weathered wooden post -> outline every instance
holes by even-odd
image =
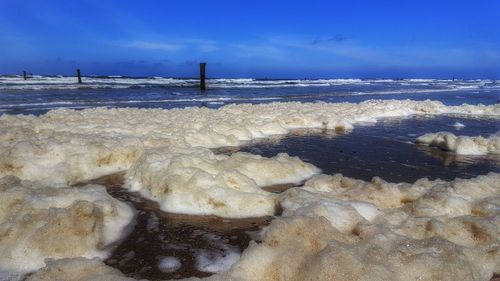
[[[23,71],[23,74],[24,80],[27,80],[27,75],[26,71]]]
[[[206,63],[200,63],[200,89],[201,91],[205,91],[206,89],[206,85],[205,80],[206,76],[205,73],[206,67]]]
[[[78,83],[81,84],[82,82],[80,69],[77,69],[77,73]]]

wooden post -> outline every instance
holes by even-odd
[[[205,80],[206,76],[205,73],[206,67],[206,63],[200,63],[200,89],[201,91],[205,91],[206,89],[206,85]]]
[[[77,73],[78,83],[81,84],[82,82],[80,69],[77,69]]]
[[[23,71],[23,74],[24,80],[27,80],[27,75],[26,71]]]

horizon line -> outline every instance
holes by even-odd
[[[312,77],[305,77],[301,78],[293,77],[281,77],[277,78],[261,77],[225,77],[221,76],[209,77],[207,75],[206,79],[244,79],[267,80],[329,80],[348,79],[371,80],[401,80],[416,79],[439,80],[460,80],[464,81],[479,80],[491,80],[496,81],[500,80],[500,77],[496,78],[466,78],[458,76],[452,76],[448,78],[424,77],[413,77],[409,78],[399,77],[350,77],[346,76],[342,77],[330,77],[326,78]],[[112,74],[106,75],[90,74],[88,75],[81,75],[82,78],[86,77],[91,78],[157,78],[184,79],[188,79],[195,80],[199,79],[199,76],[168,76],[156,75],[144,76],[124,75]],[[35,74],[31,73],[27,75],[27,78],[36,76],[45,77],[77,77],[76,75],[60,74]],[[23,74],[5,73],[1,73],[0,77],[23,77]]]

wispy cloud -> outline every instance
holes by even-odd
[[[196,39],[190,38],[192,39],[186,39],[179,41],[183,44],[187,45],[194,50],[204,53],[208,53],[216,51],[220,49],[220,47],[217,41],[205,39]]]
[[[212,40],[198,39],[178,39],[173,42],[163,41],[144,41],[142,40],[130,41],[110,42],[111,45],[122,47],[139,49],[148,50],[154,50],[172,52],[188,49],[196,52],[207,53],[213,52],[219,50],[220,48],[217,42]]]
[[[203,44],[198,46],[198,49],[200,52],[207,53],[213,52],[219,50],[219,47],[217,45],[213,44]]]
[[[161,42],[139,41],[132,41],[134,42],[129,42],[121,45],[126,47],[151,50],[174,51],[177,51],[185,48],[186,46],[182,44],[165,43]]]
[[[230,46],[233,50],[233,54],[238,57],[242,57],[249,58],[247,57],[258,58],[279,59],[284,58],[285,54],[284,50],[278,46],[273,45],[266,42],[267,43],[261,43],[257,44],[253,43],[245,43],[231,44]]]
[[[341,34],[337,34],[332,37],[325,39],[319,39],[321,38],[316,39],[311,42],[312,45],[316,45],[318,44],[331,42],[340,43],[346,41],[348,38],[345,36]]]

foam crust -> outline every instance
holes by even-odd
[[[23,273],[29,272],[44,266],[46,257],[57,259],[70,257],[105,258],[110,252],[109,245],[121,238],[124,228],[130,223],[134,216],[133,210],[127,205],[109,196],[103,186],[92,185],[76,188],[54,188],[43,186],[33,182],[21,181],[14,177],[5,177],[0,179],[0,253],[0,270],[5,271]]]
[[[463,136],[457,136],[449,132],[439,132],[437,133],[431,133],[420,136],[416,140],[417,143],[424,144],[437,147],[441,149],[462,155],[485,155],[491,153],[500,153],[500,132],[487,138],[479,136],[475,137]]]
[[[404,116],[423,114],[443,114],[450,113],[500,116],[500,105],[474,105],[446,106],[436,101],[382,100],[370,100],[358,104],[350,103],[329,104],[325,103],[275,103],[254,105],[246,104],[225,106],[219,109],[193,108],[168,110],[124,108],[117,109],[95,108],[78,111],[65,109],[53,110],[42,116],[4,115],[0,116],[0,175],[15,175],[22,179],[38,181],[50,186],[65,186],[115,172],[127,170],[146,150],[167,147],[190,149],[196,147],[214,148],[224,146],[237,146],[246,141],[278,134],[287,134],[291,129],[306,128],[337,129],[343,131],[353,128],[357,122],[375,122],[378,118]]]
[[[125,277],[120,271],[105,265],[103,262],[96,258],[92,259],[78,258],[64,258],[66,259],[54,260],[47,260],[47,266],[31,275],[25,281],[46,281],[61,280],[82,281],[86,280],[99,281],[133,281],[137,279]]]
[[[489,280],[500,268],[499,234],[500,228],[500,174],[491,174],[467,180],[458,179],[450,182],[421,180],[413,184],[399,184],[384,182],[378,179],[371,182],[356,180],[338,175],[330,176],[322,175],[313,177],[303,187],[290,189],[279,197],[284,209],[283,217],[275,220],[264,232],[262,244],[253,243],[242,255],[241,259],[222,275],[212,276],[209,280],[447,280]]]
[[[302,181],[319,172],[317,168],[310,164],[304,163],[300,159],[283,154],[270,158],[266,158],[246,153],[237,153],[230,156],[218,155],[207,149],[197,148],[195,149],[174,151],[170,149],[145,153],[128,171],[126,187],[133,191],[139,191],[142,196],[159,202],[161,209],[168,212],[201,215],[214,215],[231,218],[268,216],[275,214],[276,199],[274,194],[264,191],[261,187],[277,184]]]

